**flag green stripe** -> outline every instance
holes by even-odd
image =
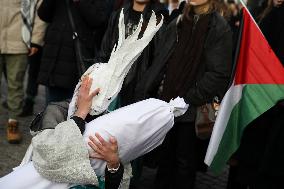
[[[231,156],[237,149],[239,147],[243,131],[248,124],[262,114],[268,110],[276,104],[279,99],[284,99],[284,85],[280,85],[264,84],[261,85],[257,84],[252,84],[244,86],[241,100],[236,105],[233,109],[230,115],[229,121],[215,156],[210,167],[215,173],[220,173],[223,169],[225,167],[226,163]]]

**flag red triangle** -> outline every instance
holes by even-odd
[[[284,84],[284,68],[279,60],[273,51],[265,38],[251,16],[246,9],[243,9],[243,22],[244,22],[241,41],[236,71],[235,76],[235,85],[242,84]]]

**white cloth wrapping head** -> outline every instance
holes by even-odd
[[[153,12],[150,18],[146,29],[143,34],[143,38],[138,38],[142,26],[143,20],[142,15],[139,23],[137,28],[133,34],[129,36],[125,39],[125,34],[124,15],[122,10],[120,15],[119,22],[119,38],[117,46],[114,47],[109,60],[108,63],[97,63],[92,66],[84,73],[82,77],[87,76],[93,79],[93,81],[90,92],[100,88],[100,93],[93,98],[92,105],[90,113],[92,115],[98,115],[102,113],[107,109],[109,105],[115,98],[120,91],[125,77],[130,69],[132,65],[140,55],[145,47],[147,46],[152,39],[163,23],[163,19],[156,25],[157,21],[155,13]],[[80,80],[75,89],[73,97],[69,107],[68,114],[69,119],[73,115],[76,110],[76,103],[79,89],[81,85],[81,81]]]
[[[149,99],[124,107],[102,116],[90,122],[86,125],[86,129],[83,135],[86,143],[90,140],[87,138],[91,135],[95,137],[95,133],[99,133],[107,142],[112,135],[117,139],[119,148],[119,157],[123,163],[127,163],[151,151],[162,143],[167,133],[172,127],[174,123],[174,117],[182,115],[186,112],[188,106],[182,98],[177,98],[169,103],[156,99]],[[106,162],[98,159],[92,159],[90,163],[98,176],[104,175],[104,171]]]

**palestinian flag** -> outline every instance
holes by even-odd
[[[284,68],[269,45],[265,38],[250,14],[247,9],[243,8],[241,35],[236,63],[234,79],[222,102],[218,116],[214,127],[205,159],[205,163],[210,167],[213,172],[220,173],[233,153],[237,150],[240,144],[243,131],[249,123],[274,106],[279,100],[284,99]]]

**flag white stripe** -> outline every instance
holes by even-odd
[[[242,98],[242,94],[243,88],[246,85],[236,85],[236,86],[233,84],[226,93],[222,101],[220,108],[214,127],[210,140],[209,147],[208,145],[206,156],[204,162],[209,166],[210,166],[217,152],[220,143],[226,128],[232,111],[235,106],[240,100]]]

